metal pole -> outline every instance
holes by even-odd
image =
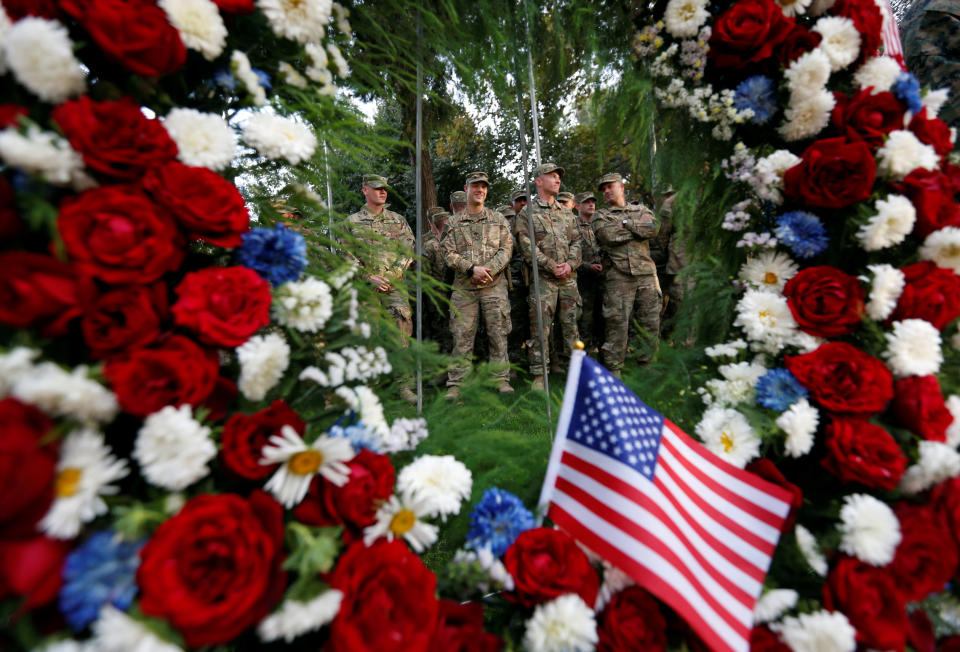
[[[323,146],[325,165],[325,176],[327,196],[328,214],[328,236],[330,239],[330,250],[332,254],[335,250],[333,242],[333,227],[332,196],[332,192],[330,176],[330,169],[328,157],[327,141],[323,138]]]
[[[422,345],[422,309],[423,305],[422,296],[422,258],[423,254],[422,243],[422,164],[422,95],[423,77],[421,49],[422,43],[422,24],[418,6],[417,25],[417,85],[416,108],[416,153],[415,158],[416,180],[416,304],[417,373],[416,378],[417,404],[417,411],[418,417],[422,412],[423,388],[421,349]]]
[[[532,46],[531,23],[529,8],[525,1],[525,20],[527,44],[528,74],[528,81],[529,85],[535,150],[537,168],[542,162],[540,140],[538,121],[538,107],[536,97],[535,82],[533,69]]]

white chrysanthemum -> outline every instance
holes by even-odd
[[[868,265],[868,269],[873,275],[870,292],[865,308],[867,316],[874,320],[881,321],[887,318],[895,308],[905,285],[905,276],[902,271],[887,264]]]
[[[326,47],[327,51],[337,70],[337,75],[342,78],[346,78],[350,76],[351,72],[349,67],[338,46],[332,42],[328,42]]]
[[[255,335],[235,350],[241,367],[241,371],[237,386],[246,399],[254,401],[262,400],[266,395],[281,379],[289,364],[290,348],[283,336],[277,333],[270,333],[266,335]]]
[[[828,566],[826,560],[821,552],[818,544],[811,532],[801,525],[797,524],[795,527],[795,535],[798,547],[807,563],[819,576],[826,577],[828,570]]]
[[[289,63],[285,61],[280,61],[278,64],[278,72],[285,83],[298,88],[305,88],[309,85],[307,79]]]
[[[415,449],[420,442],[428,437],[427,421],[422,418],[397,418],[392,424],[388,434],[384,439],[383,452],[392,453]]]
[[[831,73],[830,66],[830,60],[826,53],[819,49],[814,49],[803,54],[794,61],[784,72],[784,78],[792,96],[800,98],[809,97],[824,90]]]
[[[600,586],[594,608],[595,613],[600,613],[613,597],[625,589],[636,584],[635,580],[622,570],[606,561],[602,561],[603,567],[603,580]]]
[[[120,410],[115,395],[102,385],[88,377],[88,368],[81,364],[70,372],[51,362],[42,362],[32,368],[31,372],[16,379],[11,390],[11,394],[22,401],[32,404],[52,416],[69,417],[85,424],[101,424],[111,422]]]
[[[101,609],[99,619],[93,623],[92,628],[94,636],[91,642],[91,647],[99,652],[182,652],[181,648],[160,638],[149,629],[139,622],[111,605],[108,604]]]
[[[770,352],[779,351],[797,329],[797,324],[787,304],[786,298],[781,295],[759,290],[747,290],[736,306],[737,315],[734,325],[742,328],[748,340],[764,344]]]
[[[25,17],[14,23],[4,35],[2,45],[7,66],[19,83],[41,99],[52,104],[58,104],[73,96],[84,92],[86,86],[84,72],[79,61],[74,55],[72,42],[65,27],[56,21],[35,17]]]
[[[226,44],[227,30],[220,15],[217,5],[210,0],[158,0],[158,6],[165,12],[170,23],[178,32],[185,46],[200,53],[208,61],[214,61],[223,51]]]
[[[423,552],[438,539],[438,527],[422,520],[435,511],[436,507],[428,496],[415,496],[405,493],[399,496],[394,494],[378,508],[375,523],[364,529],[364,544],[370,547],[378,538],[385,538],[389,541],[402,537],[418,554]]]
[[[793,403],[790,407],[778,416],[775,422],[786,434],[785,451],[789,456],[796,458],[808,454],[814,444],[814,438],[819,422],[819,414],[816,408],[810,405],[806,398],[801,398]]]
[[[40,130],[36,125],[29,125],[23,135],[12,126],[0,132],[0,158],[10,166],[19,168],[28,174],[36,176],[49,183],[62,186],[70,185],[79,191],[97,185],[85,172],[82,158],[70,145],[68,141],[52,132]]]
[[[856,630],[842,612],[821,610],[813,613],[801,614],[796,617],[788,617],[779,623],[771,625],[771,629],[778,633],[782,641],[794,652],[854,652],[857,646],[856,639]]]
[[[5,398],[12,390],[17,381],[32,371],[34,359],[41,353],[37,350],[24,347],[16,347],[8,352],[0,354],[0,399]]]
[[[434,455],[422,455],[401,470],[397,478],[397,491],[403,494],[408,493],[428,500],[434,510],[428,515],[445,517],[459,513],[462,501],[469,498],[472,488],[472,473],[466,466],[451,455],[438,456]]]
[[[943,481],[960,475],[960,453],[951,446],[935,441],[921,441],[918,445],[919,458],[916,463],[908,467],[901,479],[900,489],[909,494],[915,494],[923,491]]]
[[[882,356],[895,376],[904,377],[915,375],[928,375],[937,373],[943,361],[940,333],[938,329],[927,321],[922,319],[908,319],[892,323],[892,331],[885,334],[887,347]]]
[[[878,56],[868,59],[854,74],[854,80],[860,89],[873,88],[873,94],[889,90],[903,70],[898,62],[889,56]]]
[[[704,411],[701,421],[696,426],[696,433],[707,449],[738,468],[743,468],[750,461],[759,455],[760,440],[744,416],[737,410],[720,406],[712,406]]]
[[[163,125],[178,147],[178,159],[186,165],[204,167],[217,171],[229,166],[234,157],[238,142],[237,135],[221,116],[211,113],[205,113],[189,108],[173,108],[163,120]]]
[[[249,59],[245,53],[238,50],[234,50],[231,55],[231,69],[234,75],[245,87],[255,105],[260,106],[266,104],[266,92],[261,84],[258,76],[253,70]]]
[[[310,158],[316,150],[317,140],[312,130],[307,126],[293,119],[265,113],[258,113],[249,117],[243,125],[242,130],[243,139],[260,154],[271,159],[285,159],[291,164],[295,165]]]
[[[946,431],[946,444],[954,449],[960,446],[960,396],[956,395],[951,395],[945,401],[945,405],[953,417],[953,421],[948,427]]]
[[[735,404],[750,399],[757,382],[768,370],[764,365],[755,362],[744,361],[722,365],[717,369],[723,378],[722,389],[718,387],[717,398],[728,404]],[[706,384],[711,387],[711,380]]]
[[[532,616],[526,623],[526,631],[524,637],[524,649],[530,652],[593,652],[598,641],[597,627],[593,610],[576,594],[565,594],[548,602],[537,605]]]
[[[341,590],[329,589],[309,601],[285,600],[278,609],[262,620],[257,627],[258,637],[266,643],[282,639],[288,644],[301,635],[320,629],[331,622],[338,613],[343,596]]]
[[[142,474],[150,484],[173,491],[181,491],[209,474],[208,462],[217,456],[217,448],[210,436],[211,429],[194,420],[190,404],[178,407],[168,406],[147,416],[137,435],[132,456],[138,463]]]
[[[789,589],[772,589],[762,594],[755,604],[753,613],[755,623],[765,623],[773,621],[780,617],[784,612],[795,607],[797,603],[799,595],[795,590]]]
[[[664,23],[667,32],[676,38],[692,38],[696,37],[701,26],[706,22],[710,15],[707,9],[705,0],[669,0],[664,13]]]
[[[923,105],[927,110],[927,115],[928,119],[932,119],[938,116],[940,110],[950,96],[950,88],[941,88],[929,91],[922,98]]]
[[[899,521],[891,508],[884,502],[866,494],[852,494],[844,497],[844,504],[840,511],[840,522],[837,527],[842,535],[839,547],[841,551],[871,565],[884,566],[892,561],[902,537]]]
[[[798,272],[798,265],[785,253],[776,251],[766,251],[755,257],[748,258],[747,262],[742,265],[739,271],[739,278],[748,282],[758,289],[762,289],[776,293],[781,292],[786,282]]]
[[[877,151],[878,171],[881,175],[897,180],[901,180],[913,170],[919,168],[934,170],[939,166],[939,157],[933,147],[922,143],[912,132],[904,130],[891,131],[884,145]]]
[[[260,463],[266,465],[279,464],[277,471],[272,475],[264,488],[269,491],[287,508],[291,508],[301,502],[308,490],[313,477],[318,474],[333,485],[342,486],[349,480],[350,468],[344,463],[356,456],[347,438],[322,435],[308,445],[292,427],[285,425],[281,429],[281,434],[271,436],[268,443],[262,450]]]
[[[799,330],[795,330],[793,334],[787,341],[787,345],[794,347],[801,353],[808,353],[815,350],[827,340],[825,338],[821,338]]]
[[[126,477],[129,471],[126,462],[115,458],[99,432],[86,428],[82,428],[69,433],[61,444],[55,483],[55,497],[48,511],[39,524],[40,529],[52,538],[71,539],[78,535],[82,525],[107,512],[107,506],[101,496],[116,494],[120,490],[111,483]]]
[[[263,12],[275,34],[302,43],[321,40],[325,35],[325,28],[331,16],[332,4],[330,0],[256,0],[257,7]]]
[[[916,211],[909,199],[901,195],[892,195],[884,199],[878,199],[875,203],[876,214],[870,217],[867,222],[860,227],[857,237],[865,251],[877,251],[901,243],[912,230],[916,219]]]
[[[830,61],[831,71],[840,71],[855,61],[859,55],[861,40],[860,35],[852,19],[844,17],[828,16],[819,19],[813,28],[813,31],[820,33],[823,38],[818,48],[824,51]]]
[[[928,235],[919,251],[920,259],[932,261],[940,267],[953,270],[955,274],[960,275],[960,228],[953,226],[947,226]]]
[[[333,300],[330,287],[323,280],[310,276],[301,281],[285,283],[278,288],[272,306],[273,317],[280,324],[300,331],[315,333],[321,330],[333,313]]]
[[[831,112],[835,106],[836,102],[835,96],[830,91],[822,90],[801,99],[795,99],[785,111],[785,122],[777,129],[786,141],[795,141],[812,137],[821,132],[829,124]]]

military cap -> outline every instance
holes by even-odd
[[[386,189],[389,185],[387,178],[376,174],[364,174],[362,180],[362,185],[376,189]]]
[[[558,193],[557,198],[558,201],[565,201],[574,199],[574,195],[568,191],[565,191]]]
[[[513,202],[520,198],[527,199],[527,191],[523,189],[518,189],[513,192],[510,196],[510,201]]]
[[[505,217],[515,217],[516,214],[513,208],[508,204],[499,207],[495,210],[500,213]]]
[[[449,212],[441,209],[438,211],[433,213],[428,217],[435,223],[447,219],[452,215]]]
[[[590,190],[585,192],[581,192],[574,196],[575,203],[579,204],[589,199],[596,201],[594,194]]]
[[[624,182],[622,177],[619,173],[613,172],[615,173],[608,173],[601,177],[598,183],[598,190],[602,190],[602,188],[605,184],[613,182]]]
[[[489,186],[489,182],[488,177],[486,173],[481,171],[476,171],[468,174],[466,178],[466,184],[468,185],[472,183],[483,183]]]
[[[563,168],[551,162],[546,162],[537,167],[534,172],[535,177],[550,173],[556,171],[562,180],[565,172]]]
[[[466,191],[456,191],[451,194],[450,199],[450,203],[467,203]]]
[[[434,206],[427,209],[427,216],[432,219],[436,214],[440,213],[445,212],[444,208],[438,206]]]

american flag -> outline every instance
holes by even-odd
[[[790,510],[790,496],[784,489],[719,459],[647,405],[597,362],[577,350],[572,357],[561,415],[540,502],[554,523],[624,572],[679,613],[712,650],[747,652],[753,621],[752,613],[778,540],[781,527]]]
[[[884,54],[897,60],[905,70],[904,56],[901,39],[899,33],[896,19],[891,6],[889,0],[883,0],[878,4],[883,15],[882,34],[882,42],[884,46]]]

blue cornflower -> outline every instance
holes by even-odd
[[[825,227],[818,217],[810,213],[799,211],[793,211],[783,214],[777,218],[777,225],[773,232],[779,241],[790,249],[797,257],[807,259],[815,256],[823,252],[827,246],[828,240]]]
[[[236,78],[229,68],[220,68],[213,76],[214,81],[222,87],[228,90],[233,90],[236,85]]]
[[[381,453],[382,442],[376,432],[361,422],[358,422],[347,426],[335,425],[331,426],[328,432],[329,436],[336,437],[342,437],[348,439],[354,450],[358,452],[362,449],[367,449],[374,453]]]
[[[778,110],[776,99],[776,87],[771,79],[762,75],[756,75],[748,78],[739,84],[735,89],[734,102],[735,108],[739,110],[752,109],[755,115],[750,119],[754,123],[762,125],[768,123]]]
[[[907,72],[903,72],[897,78],[892,89],[896,97],[906,104],[909,110],[914,113],[919,113],[923,108],[920,85],[916,77],[912,74]]]
[[[96,620],[102,607],[110,604],[123,611],[129,607],[137,591],[135,577],[140,561],[139,552],[146,540],[132,541],[123,540],[110,530],[95,533],[68,555],[62,572],[63,584],[59,594],[60,609],[68,623],[74,630],[79,631]]]
[[[490,488],[485,491],[481,499],[470,515],[470,526],[466,539],[466,548],[476,550],[488,547],[496,557],[501,557],[519,534],[535,526],[533,513],[524,506],[522,501],[516,496],[499,488]]]
[[[274,286],[290,281],[296,281],[306,264],[306,242],[302,235],[290,230],[281,223],[273,228],[256,228],[244,234],[242,244],[235,252],[237,262],[256,271]]]
[[[808,392],[791,372],[783,368],[776,368],[770,370],[758,380],[755,388],[757,403],[763,406],[781,412],[786,410],[799,399],[808,397]]]
[[[272,89],[272,82],[270,76],[264,71],[260,69],[256,68],[252,68],[252,71],[256,74],[259,83],[267,93]]]

